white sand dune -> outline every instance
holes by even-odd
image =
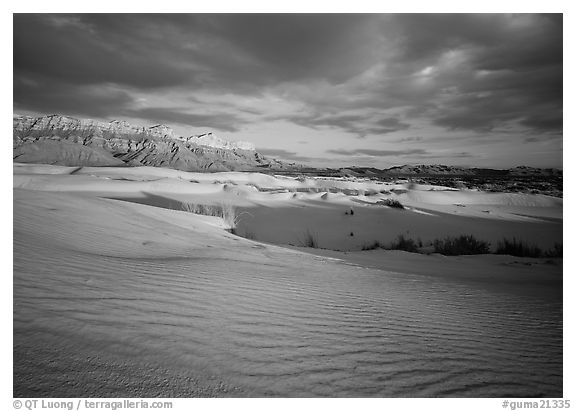
[[[316,254],[242,238],[226,232],[223,220],[150,205],[108,198],[111,193],[133,199],[195,201],[202,204],[235,201],[258,222],[248,227],[260,234],[282,232],[306,217],[312,228],[342,225],[340,218],[357,218],[359,227],[386,215],[399,226],[419,218],[414,224],[423,225],[429,220],[470,219],[470,226],[484,226],[487,222],[534,225],[536,230],[562,225],[551,221],[529,222],[510,219],[460,217],[445,213],[435,216],[354,203],[345,193],[329,193],[325,201],[322,193],[302,192],[269,193],[248,187],[307,188],[315,182],[243,173],[194,174],[157,169],[118,168],[82,169],[66,174],[65,169],[15,165],[14,194],[14,396],[290,396],[450,396],[493,397],[562,396],[562,264],[500,256],[484,256],[451,258],[384,251],[344,253],[316,249]],[[365,190],[362,182],[351,182],[349,187]],[[558,227],[548,228],[551,239],[558,234]],[[342,213],[352,207],[356,211],[353,217]]]

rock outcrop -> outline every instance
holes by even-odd
[[[123,121],[100,122],[57,115],[50,115],[41,117],[15,116],[13,120],[13,159],[19,162],[47,163],[74,166],[90,165],[95,166],[121,165],[134,166],[141,165],[172,168],[187,171],[248,171],[266,169],[288,170],[300,168],[295,164],[290,164],[267,158],[258,153],[251,143],[225,141],[210,133],[197,136],[185,137],[178,136],[170,127],[163,125],[148,127],[135,126]]]
[[[68,166],[122,166],[126,164],[121,160],[116,158],[111,154],[104,150],[63,141],[57,141],[49,140],[45,141],[38,141],[32,144],[23,144],[13,149],[13,160],[24,163],[33,163],[54,164]]]
[[[237,149],[249,151],[255,151],[255,147],[253,143],[241,141],[237,142],[232,142],[224,140],[211,133],[204,134],[182,138],[183,141],[203,146],[207,146],[216,148],[220,148],[229,150],[233,150]]]

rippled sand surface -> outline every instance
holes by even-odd
[[[438,397],[442,396],[499,397],[562,396],[562,316],[561,283],[543,286],[539,294],[523,293],[521,286],[513,292],[476,282],[443,277],[388,272],[245,240],[209,229],[193,231],[172,211],[111,200],[91,200],[72,195],[14,191],[14,394],[24,396],[178,396],[211,395],[299,397],[322,396]]]

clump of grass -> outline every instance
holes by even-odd
[[[390,243],[389,246],[383,248],[390,250],[400,250],[415,253],[419,252],[419,247],[422,247],[422,243],[421,240],[416,241],[410,238],[406,238],[402,235],[399,235],[396,240]]]
[[[211,205],[182,202],[182,208],[183,210],[191,213],[222,218],[229,231],[234,234],[236,233],[236,229],[242,215],[246,214],[251,215],[247,212],[243,212],[237,215],[236,208],[230,203],[222,203],[218,205]]]
[[[511,240],[504,238],[503,240],[498,242],[496,252],[496,254],[503,254],[515,256],[520,257],[530,257],[537,258],[541,257],[543,253],[541,249],[535,245],[529,244],[521,240],[514,238]],[[561,247],[560,250],[561,253]]]
[[[436,240],[433,242],[434,252],[449,256],[462,255],[489,254],[489,243],[477,239],[471,235],[462,235],[458,237],[447,237],[443,240]]]
[[[563,245],[559,243],[555,243],[553,248],[545,252],[544,256],[548,258],[562,258],[563,256]]]
[[[472,235],[461,235],[457,237],[447,237],[442,240],[438,238],[431,243],[434,248],[434,252],[448,256],[490,254],[490,244],[482,240],[478,240]],[[547,251],[543,251],[535,245],[531,245],[516,239],[508,240],[506,238],[499,242],[495,254],[505,254],[520,257],[530,257],[537,258],[541,257],[550,258],[563,258],[563,246],[559,243],[555,243],[553,247]],[[399,235],[396,240],[386,245],[377,240],[370,243],[365,243],[362,247],[363,251],[378,249],[395,250],[400,250],[415,253],[420,253],[423,246],[423,243],[421,239],[416,240]],[[350,236],[354,235],[351,231]]]
[[[404,207],[398,200],[390,199],[383,199],[385,200],[381,200],[376,203],[378,205],[382,205],[387,206],[392,208],[403,209],[404,209]]]
[[[301,242],[302,245],[306,247],[313,248],[318,248],[318,242],[316,236],[309,230],[307,230],[304,238]]]
[[[388,250],[400,250],[409,252],[418,253],[421,246],[422,248],[422,242],[419,238],[417,242],[413,239],[404,237],[403,235],[399,235],[395,241],[393,241],[387,245],[381,243],[377,240],[371,243],[364,244],[362,248],[363,251],[370,250],[378,249],[380,248]]]
[[[226,225],[231,229],[235,229],[239,221],[240,215],[237,215],[236,209],[232,204],[228,203],[224,203],[221,205],[222,211],[222,217]]]
[[[181,204],[182,210],[190,213],[204,215],[208,216],[223,217],[222,208],[215,205],[197,204],[196,203],[182,202]]]
[[[362,245],[362,251],[372,250],[380,248],[382,248],[381,243],[377,240],[372,243]]]

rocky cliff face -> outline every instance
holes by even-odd
[[[201,146],[205,146],[230,150],[240,149],[241,150],[251,151],[255,151],[255,147],[253,143],[243,141],[237,142],[230,142],[222,139],[218,137],[212,133],[208,133],[204,134],[183,138],[179,138],[188,143],[196,144]]]
[[[172,129],[164,125],[145,127],[135,126],[123,121],[113,121],[106,123],[55,115],[41,117],[15,116],[13,120],[13,157],[15,161],[85,166],[112,165],[123,164],[131,166],[141,165],[172,168],[187,171],[247,171],[265,168],[282,170],[299,168],[296,164],[289,164],[267,158],[256,152],[252,144],[243,142],[227,142],[210,133],[198,136],[185,137],[177,136]]]

